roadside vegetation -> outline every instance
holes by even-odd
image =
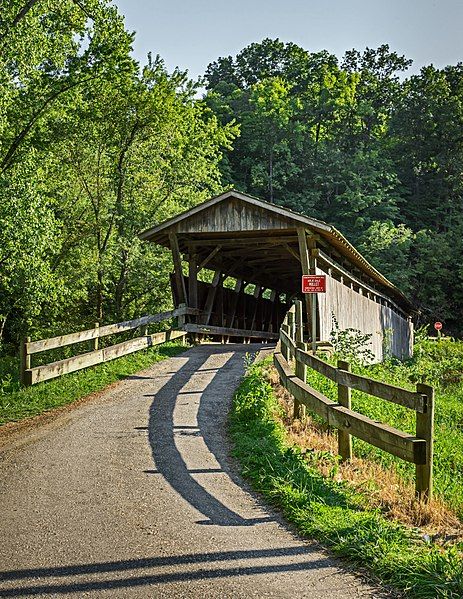
[[[458,598],[463,597],[463,543],[460,537],[436,537],[425,527],[407,525],[397,519],[402,515],[385,509],[385,503],[377,501],[377,487],[382,484],[390,465],[402,476],[402,472],[396,463],[381,462],[382,469],[374,464],[383,457],[372,451],[366,460],[353,461],[351,471],[364,469],[362,482],[352,476],[343,478],[338,458],[332,453],[334,434],[322,424],[311,418],[304,424],[297,422],[292,427],[288,414],[289,406],[281,396],[270,359],[251,366],[235,397],[231,419],[231,430],[236,456],[240,461],[243,473],[264,496],[283,511],[285,517],[296,525],[300,533],[323,542],[337,554],[348,558],[357,565],[365,566],[385,583],[404,591],[408,597],[432,599],[437,597]],[[433,363],[444,347],[424,342],[411,364],[386,364],[370,367],[368,372],[390,382],[411,384],[413,373],[418,374],[426,362]],[[381,419],[393,417],[404,426],[399,414],[390,414],[379,409],[373,412],[372,401],[368,406],[366,398],[355,397],[354,407],[374,413]],[[437,502],[437,518],[458,530],[458,520],[447,508]],[[439,399],[438,424],[451,430],[451,415],[442,406],[445,400]],[[442,453],[444,431],[437,449],[441,456],[436,459],[436,476],[446,463]],[[308,380],[328,395],[330,391],[316,375],[313,381],[310,375]],[[446,490],[440,478],[437,488],[450,495],[456,506],[458,492]],[[357,444],[354,448],[355,455],[368,454],[366,448]],[[421,524],[432,519],[422,505]],[[462,439],[454,451],[454,457],[463,447]],[[451,470],[446,477],[458,476],[457,470]],[[442,370],[436,379],[428,379],[432,383],[444,375]],[[461,351],[461,344],[455,344],[456,352]]]
[[[187,349],[179,342],[170,342],[142,351],[74,373],[63,376],[58,379],[38,384],[31,387],[22,388],[19,383],[18,360],[6,357],[0,359],[0,425],[13,421],[21,420],[69,404],[101,390],[109,385],[148,367],[155,363],[167,358],[180,354]]]
[[[434,490],[436,497],[441,499],[463,522],[463,342],[445,338],[439,341],[432,341],[423,336],[415,345],[413,359],[404,362],[391,358],[382,363],[365,366],[358,360],[350,359],[353,371],[395,385],[414,390],[416,382],[425,382],[435,387]],[[352,391],[352,405],[353,409],[370,417],[410,433],[415,431],[415,412],[392,403],[375,398],[358,391]],[[354,455],[359,458],[366,458],[378,462],[381,466],[397,475],[399,479],[412,484],[414,473],[414,466],[364,442],[353,438]],[[333,400],[337,397],[336,385],[311,369],[308,369],[307,382]],[[321,430],[327,430],[320,421],[317,425]]]

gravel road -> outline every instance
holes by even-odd
[[[302,541],[283,525],[278,515],[262,505],[238,476],[226,437],[226,414],[234,391],[242,375],[245,352],[256,352],[261,345],[209,345],[198,346],[125,380],[98,397],[19,437],[13,435],[0,449],[0,597],[87,597],[142,598],[161,597],[241,598],[258,597],[340,599],[384,597],[388,595],[359,578],[318,546]]]

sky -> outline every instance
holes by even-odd
[[[376,48],[384,43],[390,44],[391,49],[412,59],[414,63],[408,74],[418,73],[422,66],[430,64],[441,67],[463,61],[463,0],[231,0],[112,0],[125,17],[126,29],[136,32],[134,55],[137,60],[144,64],[148,51],[163,58],[169,71],[177,67],[188,71],[191,79],[203,75],[208,64],[221,56],[235,55],[249,43],[258,42],[267,37],[293,42],[312,52],[325,49],[339,57],[348,49]]]

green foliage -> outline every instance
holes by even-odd
[[[36,338],[76,330],[97,321],[112,322],[158,311],[170,305],[169,273],[171,265],[168,253],[138,240],[138,232],[198,203],[222,189],[218,163],[238,131],[233,125],[220,125],[216,117],[197,96],[197,87],[178,69],[169,75],[160,57],[150,58],[142,70],[130,56],[132,37],[125,29],[122,18],[108,0],[47,0],[26,3],[15,0],[2,4],[0,23],[0,342],[8,352],[26,331]]]
[[[365,364],[374,360],[374,354],[368,347],[371,343],[372,334],[363,334],[357,329],[351,328],[341,329],[334,313],[332,313],[332,328],[329,340],[334,348],[337,357],[354,363]]]
[[[363,497],[348,485],[322,476],[311,461],[312,457],[286,442],[284,427],[273,418],[279,407],[271,387],[262,375],[267,363],[260,363],[250,369],[235,396],[230,422],[235,454],[241,463],[243,474],[249,478],[256,489],[282,510],[286,518],[295,524],[301,533],[326,543],[336,554],[348,557],[350,561],[368,568],[382,580],[406,592],[406,596],[424,599],[439,597],[456,599],[463,594],[463,562],[460,547],[441,548],[421,540],[405,527],[387,520],[378,512],[368,508]]]
[[[463,301],[463,213],[461,209],[463,150],[461,131],[463,124],[463,68],[460,64],[440,70],[431,66],[423,68],[420,74],[403,80],[400,76],[412,62],[392,51],[387,45],[363,51],[349,50],[341,62],[326,52],[310,53],[294,44],[266,39],[249,45],[234,57],[221,58],[210,64],[206,72],[207,93],[205,100],[223,124],[233,122],[239,125],[241,134],[221,163],[224,180],[239,189],[333,224],[382,272],[414,301],[421,311],[417,324],[424,324],[436,318],[443,321],[451,334],[462,334],[461,313]]]

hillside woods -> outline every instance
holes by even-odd
[[[341,60],[326,52],[313,53],[296,45],[268,39],[245,48],[235,57],[223,57],[210,64],[200,85],[189,80],[185,72],[168,73],[161,58],[153,54],[140,66],[130,56],[133,35],[125,30],[122,16],[105,0],[45,0],[33,2],[14,0],[2,4],[0,27],[0,336],[3,352],[12,354],[22,333],[41,336],[68,331],[100,321],[111,322],[161,310],[170,303],[170,258],[164,250],[138,241],[137,232],[206,199],[229,186],[333,224],[422,309],[416,324],[442,319],[447,333],[460,334],[463,297],[463,136],[463,66],[459,64],[440,70],[430,65],[414,76],[405,75],[410,62],[385,45],[375,50],[349,50]]]

